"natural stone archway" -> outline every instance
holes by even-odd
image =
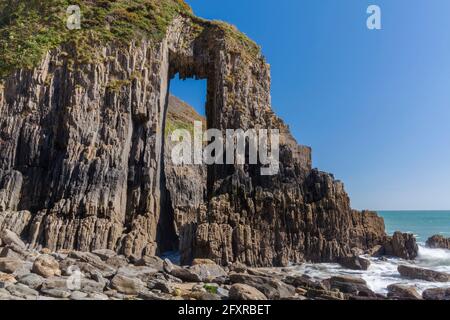
[[[383,220],[374,213],[353,211],[342,184],[331,175],[311,169],[311,148],[298,145],[281,119],[275,116],[271,108],[270,93],[270,71],[257,46],[228,25],[201,20],[191,16],[179,16],[173,21],[162,40],[147,40],[124,47],[114,44],[96,47],[97,63],[83,63],[73,67],[70,57],[76,49],[73,44],[66,44],[46,54],[38,67],[32,70],[18,69],[7,78],[0,89],[0,228],[11,228],[25,236],[34,245],[43,245],[53,250],[74,248],[87,251],[102,248],[112,249],[133,257],[158,254],[173,241],[174,234],[161,236],[172,222],[165,208],[170,203],[183,262],[188,263],[194,257],[210,258],[222,264],[238,261],[254,266],[286,265],[290,261],[335,261],[355,248],[366,249],[381,243],[385,237]],[[274,128],[281,130],[280,173],[274,176],[260,176],[258,166],[214,165],[205,168],[191,168],[182,174],[170,174],[180,168],[169,168],[164,165],[165,127],[170,79],[176,72],[181,76],[207,79],[206,119],[208,127],[220,129]],[[185,184],[178,178],[192,174],[205,169],[200,183],[192,182],[192,194],[184,194]]]

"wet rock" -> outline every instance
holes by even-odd
[[[325,285],[324,283],[313,280],[312,278],[306,275],[303,275],[299,276],[287,276],[283,281],[295,287],[299,287],[307,289],[328,290],[330,289],[330,287]]]
[[[291,297],[295,295],[295,288],[279,280],[274,279],[267,277],[255,276],[244,274],[230,274],[230,281],[235,284],[238,283],[245,284],[255,288],[262,292],[267,298],[272,299],[285,299]]]
[[[61,271],[59,267],[59,263],[57,261],[53,256],[44,254],[45,255],[41,255],[34,261],[32,269],[33,272],[45,278],[47,278],[55,276],[59,276],[61,275]]]
[[[423,298],[421,296],[414,287],[409,286],[401,284],[392,284],[387,287],[388,291],[388,297],[392,299],[401,300],[419,300]]]
[[[422,294],[423,299],[428,300],[450,300],[450,287],[446,287],[448,288],[433,288],[425,290]]]
[[[349,276],[336,276],[329,279],[331,289],[336,289],[344,293],[349,294],[354,296],[371,297],[378,297],[373,291],[368,288],[366,281],[360,278],[353,277]]]
[[[255,288],[245,284],[235,284],[231,286],[229,293],[229,298],[232,300],[267,300],[267,298],[262,292]]]
[[[306,297],[316,300],[343,300],[345,299],[345,295],[341,292],[337,290],[332,291],[328,290],[308,289],[306,293]]]
[[[23,266],[23,262],[21,260],[8,258],[0,258],[0,272],[9,273],[13,273],[15,272]]]
[[[427,269],[409,266],[403,265],[398,265],[398,272],[404,277],[412,279],[418,279],[433,282],[446,282],[450,281],[450,275],[446,273]]]
[[[418,254],[418,246],[415,239],[414,235],[397,231],[392,237],[387,237],[384,244],[384,253],[389,256],[393,256],[401,258],[407,260],[412,260],[416,258]]]
[[[131,278],[124,275],[118,274],[116,275],[115,275],[111,282],[111,287],[121,293],[129,295],[136,295],[143,290],[145,286],[143,282],[140,280],[135,278]]]
[[[444,236],[440,235],[435,235],[426,240],[426,247],[432,248],[449,249],[450,251],[450,238],[445,238]]]
[[[385,254],[385,251],[383,246],[381,245],[377,245],[373,247],[368,249],[366,252],[367,255],[374,257],[379,257]]]
[[[345,268],[351,269],[354,270],[366,270],[368,269],[370,265],[370,261],[367,259],[358,256],[350,255],[352,256],[341,257],[339,260],[339,264]]]

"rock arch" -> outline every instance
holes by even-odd
[[[222,264],[238,261],[254,266],[286,265],[290,261],[335,261],[355,248],[366,249],[380,243],[385,235],[383,221],[374,213],[353,211],[342,184],[331,175],[311,169],[311,148],[298,145],[291,135],[287,126],[271,110],[270,87],[270,68],[255,45],[228,26],[191,17],[178,17],[173,22],[162,41],[146,41],[131,44],[126,48],[113,44],[95,49],[99,58],[96,63],[78,65],[74,70],[68,58],[75,48],[68,44],[47,53],[38,67],[32,70],[19,69],[6,79],[0,92],[0,228],[10,228],[21,233],[34,245],[43,245],[53,250],[74,248],[85,251],[108,247],[132,257],[159,254],[165,225],[160,192],[169,192],[176,220],[183,262],[188,263],[194,257],[210,258]],[[201,188],[189,195],[179,196],[183,185],[169,179],[163,164],[164,144],[164,126],[170,79],[177,72],[183,77],[198,77],[208,80],[206,113],[208,126],[219,129],[236,128],[278,128],[281,132],[280,174],[273,176],[262,177],[251,167],[216,165],[207,167],[206,197],[197,193]],[[192,200],[192,207],[185,205]]]

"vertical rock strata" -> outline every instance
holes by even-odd
[[[272,112],[270,97],[270,69],[257,48],[228,25],[180,16],[173,21],[162,41],[151,40],[134,43],[125,48],[114,44],[94,48],[99,57],[97,62],[72,68],[68,60],[76,48],[68,44],[48,52],[37,67],[31,70],[19,69],[6,78],[0,86],[0,228],[7,228],[22,234],[34,245],[40,244],[52,250],[71,248],[85,251],[106,248],[121,252],[128,256],[154,255],[179,246],[183,262],[189,263],[193,257],[210,258],[221,264],[238,261],[253,266],[270,266],[302,261],[336,261],[339,257],[350,253],[352,248],[367,249],[382,243],[385,236],[383,220],[374,213],[353,211],[342,183],[329,174],[311,168],[311,149],[297,144],[286,125]],[[169,94],[169,81],[178,72],[182,78],[194,77],[208,80],[206,119],[207,127],[221,129],[275,128],[281,130],[280,173],[273,176],[260,176],[260,166],[214,165],[203,168],[174,167],[164,159],[164,148],[168,142],[164,133]]]

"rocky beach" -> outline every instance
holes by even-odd
[[[46,248],[31,250],[13,231],[3,230],[1,234],[0,259],[0,300],[50,300],[54,299],[71,300],[232,300],[415,300],[450,300],[450,287],[432,287],[419,293],[413,285],[401,284],[401,279],[426,280],[432,285],[437,282],[444,284],[450,282],[450,274],[416,267],[405,261],[397,267],[399,282],[387,285],[385,294],[373,291],[363,277],[353,275],[336,275],[321,279],[299,272],[302,265],[280,268],[249,268],[239,262],[223,267],[208,259],[195,259],[191,266],[177,266],[168,259],[164,259],[154,256],[145,256],[133,261],[111,250],[101,249],[90,252],[83,252],[72,250],[63,250],[52,252]],[[352,263],[345,261],[345,267],[362,270],[369,268],[371,259],[387,259],[383,257],[363,258],[355,256]]]

